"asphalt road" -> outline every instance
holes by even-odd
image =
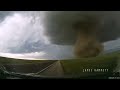
[[[64,72],[62,67],[60,61],[57,61],[55,62],[49,66],[47,67],[49,68],[47,68],[38,74],[40,75],[52,77],[60,77],[64,76]]]

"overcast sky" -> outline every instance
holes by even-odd
[[[49,42],[43,34],[43,27],[39,24],[41,23],[36,21],[33,25],[32,19],[34,18],[29,15],[26,15],[18,13],[18,12],[0,11],[0,52],[11,53],[26,53],[41,52],[46,54],[42,55],[44,59],[45,55],[49,56],[46,58],[48,58],[52,57],[52,59],[67,57],[72,56],[72,50],[73,46],[69,45],[65,45],[63,46],[61,45],[57,45],[49,44]],[[104,44],[106,50],[113,48],[119,47],[120,45],[120,40],[117,40],[113,42],[108,42]],[[113,27],[108,23],[106,27],[107,28],[111,29],[113,31],[114,27],[115,29],[114,25]],[[110,33],[105,36],[113,37],[115,35],[111,35],[114,33]],[[35,56],[38,57],[40,56]],[[118,29],[117,27],[116,29]],[[54,57],[52,56],[56,56]]]

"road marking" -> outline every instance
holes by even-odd
[[[58,61],[54,62],[45,68],[40,71],[34,74],[39,74],[46,70],[53,65],[55,65],[53,64],[57,62]]]

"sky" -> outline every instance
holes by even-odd
[[[15,56],[19,57],[18,56],[25,58],[25,57],[38,58],[49,58],[54,59],[67,57],[71,57],[72,51],[72,46],[65,46],[50,44],[49,42],[43,34],[43,30],[44,30],[42,26],[39,21],[34,23],[33,20],[34,17],[31,17],[31,15],[27,15],[23,13],[15,12],[0,12],[0,21],[1,19],[0,26],[0,55],[3,56],[11,56],[12,58],[11,54],[15,54],[13,56],[17,55]]]
[[[30,11],[28,14],[27,14],[23,12],[21,13],[22,12],[6,11],[0,11],[0,53],[1,51],[0,55],[3,56],[9,56],[13,57],[14,56],[24,58],[28,57],[30,58],[34,58],[55,59],[60,59],[69,58],[73,57],[73,53],[72,55],[73,50],[73,46],[71,45],[59,45],[51,44],[46,36],[43,34],[44,28],[41,21],[41,17],[36,16],[36,18],[34,19]],[[112,49],[113,49],[120,46],[120,39],[113,41],[104,43],[105,47],[105,50]],[[35,20],[35,22],[33,21]],[[37,20],[38,19],[40,20]]]

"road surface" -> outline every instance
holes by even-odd
[[[62,67],[60,61],[57,61],[55,62],[49,66],[47,66],[49,67],[39,73],[39,75],[47,76],[52,77],[60,77],[64,76],[64,72]]]

